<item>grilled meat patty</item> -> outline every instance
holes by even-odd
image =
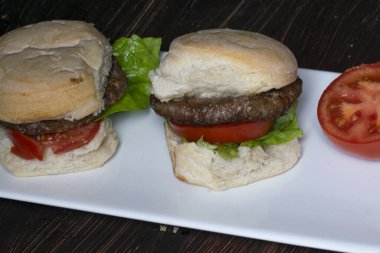
[[[196,125],[203,126],[216,125],[230,123],[238,123],[259,121],[268,120],[273,120],[279,117],[285,113],[291,105],[300,95],[302,90],[302,79],[297,79],[296,81],[280,89],[273,89],[269,91],[258,94],[248,96],[209,98],[185,97],[166,102],[162,102],[153,95],[150,98],[151,105],[157,114],[170,121],[190,125]]]
[[[62,120],[48,120],[24,124],[12,124],[4,122],[0,122],[1,125],[14,129],[24,134],[33,136],[46,134],[51,133],[56,133],[68,131],[68,130],[78,128],[94,120],[98,116],[90,115],[86,117],[79,120],[75,120],[73,121],[61,119]],[[127,86],[127,79],[122,72],[120,67],[118,63],[113,59],[112,65],[105,90],[104,98],[104,102],[105,108],[107,108],[114,103],[123,96]]]

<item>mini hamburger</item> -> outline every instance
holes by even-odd
[[[78,21],[47,21],[15,29],[0,38],[0,163],[15,176],[32,176],[67,173],[86,170],[102,166],[114,153],[118,145],[118,139],[109,119],[96,120],[103,111],[118,100],[124,93],[127,83],[126,77],[122,73],[118,65],[112,58],[112,48],[108,41],[93,25]]]
[[[262,34],[228,29],[213,29],[187,34],[176,39],[171,43],[168,53],[164,56],[158,68],[150,74],[153,85],[151,97],[151,105],[155,112],[166,119],[164,124],[166,139],[173,166],[175,176],[181,180],[216,190],[222,190],[247,184],[282,173],[293,167],[301,155],[301,148],[298,139],[302,134],[295,116],[295,106],[302,89],[302,83],[297,74],[297,62],[291,51],[283,44]]]

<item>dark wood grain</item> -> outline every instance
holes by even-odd
[[[345,1],[299,0],[293,1],[278,0],[270,1],[259,0],[255,1],[242,0],[238,1],[165,0],[139,1],[62,0],[58,1],[41,0],[37,1],[16,1],[0,0],[0,35],[17,27],[44,20],[59,19],[72,19],[90,21],[112,41],[121,36],[127,36],[134,33],[143,36],[163,37],[163,50],[167,50],[172,39],[182,34],[206,28],[217,28],[224,27],[249,30],[264,33],[285,43],[296,54],[300,67],[334,71],[342,71],[348,67],[364,63],[374,62],[380,60],[380,0]],[[0,199],[0,252],[168,252],[327,252],[327,251],[288,245],[202,231],[89,213],[10,200]]]

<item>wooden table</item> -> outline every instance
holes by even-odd
[[[207,28],[234,28],[260,32],[280,40],[290,48],[298,58],[299,67],[335,71],[342,71],[351,66],[380,60],[380,0],[344,1],[311,1],[305,0],[287,1],[283,0],[271,1],[227,1],[202,1],[198,0],[180,1],[171,0],[133,1],[70,0],[48,1],[37,0],[23,1],[14,1],[0,0],[0,35],[19,26],[44,20],[59,19],[77,19],[91,22],[112,41],[121,36],[127,36],[135,33],[142,36],[163,37],[163,50],[167,50],[172,39],[185,33]],[[214,233],[179,227],[175,227],[60,208],[27,203],[4,199],[0,199],[0,252],[87,252],[104,251],[115,252],[119,251],[132,252],[176,252],[180,251],[197,252],[328,252],[324,250],[313,249]]]

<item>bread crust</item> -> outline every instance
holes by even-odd
[[[202,186],[217,191],[225,190],[245,185],[281,174],[292,168],[297,162],[301,155],[301,147],[298,139],[294,139],[288,142],[277,145],[271,145],[264,147],[239,147],[239,156],[231,160],[225,160],[213,151],[199,146],[192,142],[183,142],[170,128],[166,121],[164,125],[166,139],[172,163],[174,175],[179,179],[188,183]]]
[[[185,96],[214,97],[224,97],[255,94],[283,87],[297,80],[297,62],[292,52],[282,43],[264,35],[252,32],[228,29],[210,29],[184,35],[174,40],[171,44],[169,50],[156,70],[150,74],[153,85],[153,94],[163,102]]]
[[[103,106],[103,98],[107,77],[111,67],[112,50],[108,41],[93,25],[79,21],[47,21],[16,29],[0,37],[0,121],[16,124],[28,123],[43,120],[67,119],[72,120],[80,119],[88,115],[100,112]]]
[[[96,136],[86,145],[80,148],[64,153],[55,155],[49,147],[45,152],[44,161],[34,160],[26,160],[19,157],[10,152],[10,149],[12,145],[3,128],[0,128],[0,162],[12,175],[20,177],[27,177],[49,175],[63,174],[83,171],[93,169],[100,167],[113,156],[117,149],[118,143],[118,139],[116,134],[112,127],[112,122],[108,119],[104,119]]]

